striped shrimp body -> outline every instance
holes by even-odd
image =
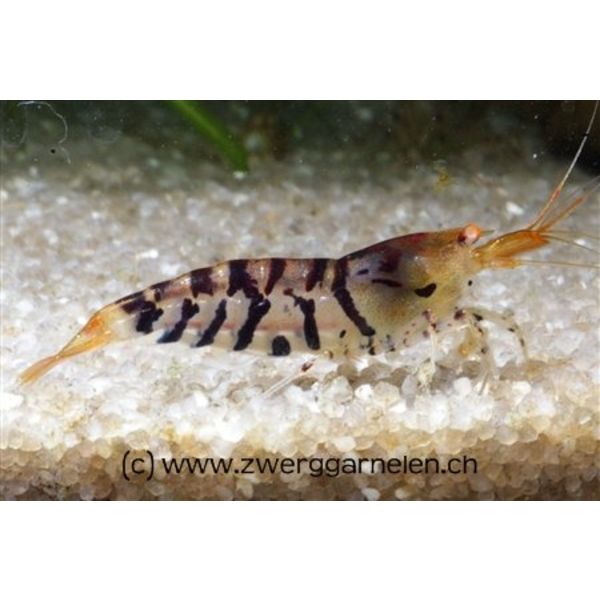
[[[483,244],[479,243],[485,231],[474,224],[447,230],[410,234],[375,244],[337,259],[316,258],[304,259],[285,258],[239,259],[192,271],[177,278],[158,283],[101,308],[62,350],[28,368],[21,376],[21,383],[32,382],[65,359],[119,340],[159,332],[158,343],[186,342],[193,347],[217,346],[234,351],[257,350],[273,356],[284,356],[296,351],[327,355],[335,359],[393,351],[413,344],[415,340],[432,335],[445,323],[464,322],[474,338],[481,338],[480,348],[485,352],[485,333],[479,324],[482,318],[503,321],[492,312],[462,308],[461,301],[465,290],[477,273],[487,268],[513,268],[527,262],[518,256],[560,239],[553,233],[556,225],[565,220],[598,186],[560,206],[559,197],[589,134],[598,104],[574,160],[534,221],[527,227],[502,235]],[[517,324],[504,320],[510,330],[518,333]]]

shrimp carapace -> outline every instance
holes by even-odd
[[[555,226],[569,216],[596,188],[567,201],[563,209],[557,201],[589,134],[598,106],[597,102],[593,115],[575,158],[537,217],[528,227],[502,235],[482,245],[477,244],[489,232],[473,224],[454,229],[410,234],[380,242],[337,259],[319,258],[300,259],[296,258],[237,259],[194,270],[177,278],[159,283],[123,298],[99,310],[85,326],[60,352],[33,365],[20,376],[22,384],[34,381],[65,359],[117,340],[159,332],[158,343],[186,341],[193,347],[215,345],[235,351],[258,350],[273,356],[285,356],[293,352],[323,353],[333,358],[354,357],[362,353],[376,354],[410,346],[415,340],[433,336],[443,321],[465,323],[477,339],[485,341],[485,332],[478,323],[484,318],[508,323],[507,318],[461,307],[462,296],[473,278],[481,269],[514,267],[525,262],[517,256],[561,238],[555,236]],[[518,332],[518,326],[510,320],[509,331]],[[481,354],[487,354],[487,347],[481,344]]]

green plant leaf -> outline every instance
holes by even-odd
[[[221,121],[207,110],[197,101],[179,100],[173,100],[168,103],[183,117],[192,124],[201,135],[217,147],[222,156],[227,160],[235,171],[248,171],[248,163],[246,150]]]

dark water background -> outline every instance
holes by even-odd
[[[568,159],[574,155],[593,110],[592,101],[533,101],[529,102],[459,101],[249,101],[210,101],[197,104],[246,155],[249,170],[264,160],[284,161],[312,152],[328,158],[339,153],[356,155],[359,164],[368,168],[382,157],[393,157],[393,168],[412,167],[439,161],[458,164],[466,150],[476,150],[481,162],[498,164],[501,171],[515,160],[535,161],[547,155]],[[155,149],[158,160],[176,153],[188,159],[213,161],[226,171],[236,170],[227,156],[210,137],[201,132],[170,103],[155,101],[49,101],[31,102],[1,101],[0,106],[1,161],[6,167],[15,158],[22,164],[76,163],[78,158],[72,147],[87,147],[86,155],[98,160],[119,152],[124,138],[139,140]],[[600,173],[600,117],[595,124],[579,165],[593,175]]]

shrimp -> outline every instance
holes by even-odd
[[[515,322],[488,311],[461,308],[461,299],[472,279],[483,269],[513,268],[529,263],[519,256],[561,239],[555,226],[563,221],[598,188],[598,184],[560,207],[558,201],[589,135],[598,107],[597,103],[573,161],[533,222],[524,228],[506,233],[483,244],[478,243],[487,231],[472,223],[459,228],[410,234],[380,242],[337,259],[321,258],[279,258],[237,259],[194,270],[176,278],[158,283],[120,299],[97,311],[63,349],[29,367],[20,376],[21,384],[31,383],[66,359],[114,342],[159,332],[158,343],[188,342],[192,347],[217,346],[235,351],[258,350],[275,357],[288,355],[292,352],[323,353],[334,360],[390,352],[414,344],[416,340],[431,336],[445,323],[461,322],[469,327],[471,338],[461,347],[466,353],[474,338],[482,338],[481,353],[486,353],[485,334],[479,323],[484,319],[502,322],[524,342]]]

